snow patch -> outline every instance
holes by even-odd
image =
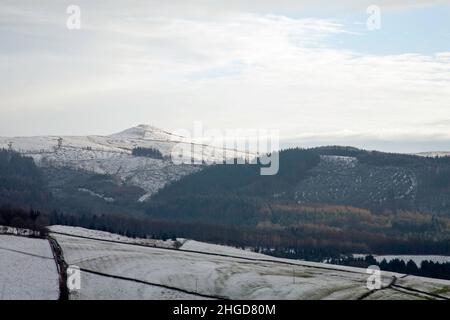
[[[97,193],[94,192],[88,189],[84,188],[78,188],[77,190],[81,192],[84,192],[90,194],[92,196],[97,197],[104,200],[106,202],[113,202],[115,201],[114,198],[104,196],[104,195]]]
[[[55,261],[48,241],[43,239],[30,238],[7,235],[0,235],[0,300],[56,300],[59,296],[59,277]]]

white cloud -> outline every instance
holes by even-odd
[[[273,2],[240,5],[234,1],[222,10],[222,5],[204,7],[210,10],[198,10],[198,5],[175,4],[151,7],[140,2],[136,8],[124,10],[123,6],[113,2],[111,7],[81,1],[83,29],[79,32],[66,30],[64,5],[41,8],[33,5],[20,7],[10,2],[8,15],[0,14],[0,31],[9,47],[0,49],[0,93],[2,97],[0,112],[0,134],[16,133],[14,122],[24,118],[24,114],[35,115],[20,133],[43,132],[42,125],[34,123],[36,118],[44,122],[46,129],[55,122],[45,123],[46,115],[57,114],[65,130],[115,131],[133,123],[149,122],[166,127],[190,127],[194,120],[203,120],[208,127],[252,127],[280,128],[285,137],[299,136],[333,140],[333,137],[352,136],[382,139],[429,137],[441,136],[450,129],[444,126],[434,127],[416,125],[449,118],[450,92],[450,63],[447,52],[429,56],[417,54],[385,55],[369,55],[328,46],[329,37],[348,32],[341,22],[319,19],[293,19],[280,14],[257,13],[253,8],[273,10]],[[395,6],[424,5],[424,1],[394,1]],[[305,1],[296,1],[285,6],[308,5]],[[357,1],[345,1],[344,5],[353,6]],[[94,121],[88,118],[102,117],[102,121]]]

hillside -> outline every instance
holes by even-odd
[[[58,143],[58,137],[2,138],[3,143],[11,142],[9,151],[3,151],[1,159],[4,179],[0,180],[7,196],[2,203],[17,206],[32,206],[49,210],[56,209],[60,214],[50,216],[53,223],[75,225],[117,232],[129,235],[152,235],[165,238],[174,236],[239,246],[250,246],[271,254],[285,257],[311,259],[319,261],[342,254],[364,253],[379,254],[450,254],[450,157],[429,157],[368,151],[347,147],[325,147],[309,149],[291,149],[279,151],[280,169],[276,176],[261,176],[259,165],[249,163],[244,165],[174,165],[168,157],[175,141],[180,142],[183,138],[149,126],[139,126],[108,136],[64,137]],[[22,152],[22,157],[15,153],[15,149]],[[26,199],[30,194],[37,199]]]
[[[152,198],[147,207],[147,213],[151,218],[226,226],[233,229],[224,230],[223,234],[234,232],[232,237],[221,237],[224,243],[278,248],[282,255],[294,248],[292,256],[309,257],[322,255],[321,251],[331,254],[338,252],[450,254],[450,157],[437,158],[366,151],[348,147],[325,147],[311,149],[293,149],[280,152],[280,173],[275,176],[259,176],[257,166],[214,166],[188,176],[162,189]],[[205,230],[203,240],[217,240],[217,236]]]
[[[412,210],[447,216],[450,215],[450,157],[444,156],[427,157],[402,154],[395,154],[338,147],[326,147],[313,149],[322,157],[319,166],[310,171],[308,178],[303,180],[297,185],[295,193],[295,200],[304,203],[318,202],[350,205],[377,210]]]
[[[240,197],[255,196],[267,199],[274,198],[303,203],[314,203],[348,205],[376,210],[399,209],[423,211],[446,216],[450,203],[450,157],[439,157],[392,154],[373,152],[344,147],[324,147],[305,150],[294,149],[281,152],[280,172],[274,177],[262,177],[258,176],[259,168],[254,165],[226,166],[214,166],[205,173],[200,172],[204,166],[191,164],[175,165],[170,158],[174,146],[180,143],[191,146],[202,146],[194,149],[194,159],[222,159],[227,150],[196,144],[188,139],[151,126],[141,125],[109,136],[71,136],[61,137],[53,136],[0,138],[0,148],[9,149],[34,159],[36,165],[42,169],[42,175],[53,188],[52,193],[91,196],[93,202],[101,198],[105,202],[115,200],[122,193],[127,195],[126,204],[147,201],[158,192],[157,199],[172,198],[171,193],[176,193],[176,198],[195,195],[202,197],[205,193],[227,195],[239,193]],[[236,152],[236,156],[249,157],[246,153]],[[172,183],[186,176],[190,176],[179,183]],[[65,185],[73,186],[67,190],[63,190]],[[115,192],[122,188],[126,188],[125,192]],[[68,183],[58,185],[62,179]]]
[[[175,165],[170,160],[171,152],[176,145],[182,144],[189,147],[197,145],[194,149],[193,158],[202,160],[222,159],[226,150],[203,145],[198,145],[184,137],[178,136],[152,126],[140,125],[115,134],[104,136],[60,136],[14,137],[0,137],[0,148],[10,149],[33,158],[39,167],[48,168],[66,168],[100,174],[107,174],[115,177],[122,183],[138,187],[144,190],[137,200],[144,201],[167,183],[199,170],[199,165]],[[133,155],[133,148],[143,148],[159,150],[163,158],[142,157]],[[243,153],[236,152],[236,156],[247,156]]]
[[[274,176],[258,176],[258,169],[256,165],[228,166],[217,165],[189,176],[164,188],[153,197],[155,203],[188,196],[197,197],[206,197],[239,195],[239,198],[252,197],[269,202],[285,201],[298,204],[326,204],[347,205],[379,211],[411,210],[446,216],[450,214],[450,157],[424,157],[402,154],[394,154],[362,150],[344,147],[325,147],[310,149],[293,149],[280,151],[280,172]]]
[[[48,201],[51,197],[49,190],[46,189],[43,174],[36,166],[32,159],[26,157],[22,157],[20,154],[0,149],[0,205],[5,205],[5,204],[17,206],[28,207],[40,205]]]

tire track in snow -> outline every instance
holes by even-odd
[[[176,287],[174,287],[158,283],[155,283],[142,280],[115,275],[108,274],[96,271],[83,268],[80,268],[80,271],[97,275],[121,280],[130,281],[147,285],[159,287],[176,291],[205,298],[215,299],[222,300],[229,300],[228,298],[220,296],[204,294]]]
[[[392,288],[396,288],[409,291],[412,292],[424,295],[426,295],[439,299],[446,300],[450,300],[450,298],[437,294],[424,291],[408,287],[407,287],[400,285],[394,284],[393,283]]]
[[[2,250],[17,253],[30,256],[37,257],[37,258],[53,260],[53,258],[39,255],[23,251],[12,249],[10,248],[0,247],[0,250]]]

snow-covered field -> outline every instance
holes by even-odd
[[[59,295],[59,278],[56,266],[48,240],[8,235],[0,235],[0,300],[12,300],[23,299],[27,300],[58,299]]]
[[[67,263],[78,266],[85,270],[167,286],[168,289],[121,279],[119,280],[82,271],[81,278],[81,291],[71,295],[71,299],[96,299],[127,298],[153,299],[157,298],[187,299],[186,293],[177,291],[177,289],[213,297],[222,297],[232,299],[358,299],[368,293],[366,286],[367,276],[365,269],[329,265],[317,263],[275,258],[223,246],[211,245],[194,241],[188,241],[182,246],[182,250],[170,250],[159,248],[138,246],[126,243],[122,244],[54,234],[63,251]],[[449,295],[450,281],[429,279],[410,276],[403,278],[398,274],[382,272],[382,281],[384,285],[390,284],[396,275],[396,283],[420,290],[427,290],[445,295]],[[421,299],[434,297],[393,287],[368,295],[366,299]],[[188,250],[201,251],[206,253],[191,252]],[[93,230],[91,235],[98,237]]]
[[[364,269],[277,258],[225,246],[209,244],[191,240],[179,239],[183,244],[179,250],[175,249],[172,241],[157,241],[149,239],[133,239],[105,232],[65,226],[52,226],[52,235],[60,244],[67,264],[81,267],[81,290],[71,292],[70,299],[198,299],[219,298],[242,299],[419,299],[450,298],[450,281],[409,276],[382,271],[382,282],[387,288],[370,293],[366,287],[368,275]],[[9,235],[0,235],[0,299],[57,299],[59,295],[58,273],[48,240]],[[54,232],[61,232],[71,235],[64,235]]]
[[[81,290],[77,291],[73,291],[70,298],[73,300],[90,300],[94,299],[115,300],[140,300],[144,299],[165,300],[191,300],[204,299],[194,295],[192,295],[174,290],[152,286],[125,280],[111,278],[88,273],[82,273],[82,283]]]
[[[250,258],[259,258],[263,259],[268,258],[268,256],[250,251],[248,250],[244,250],[228,246],[212,244],[197,241],[193,240],[188,240],[182,239],[180,240],[183,244],[180,249],[190,251],[198,251],[208,253],[219,254],[223,254],[233,256],[240,256]]]

